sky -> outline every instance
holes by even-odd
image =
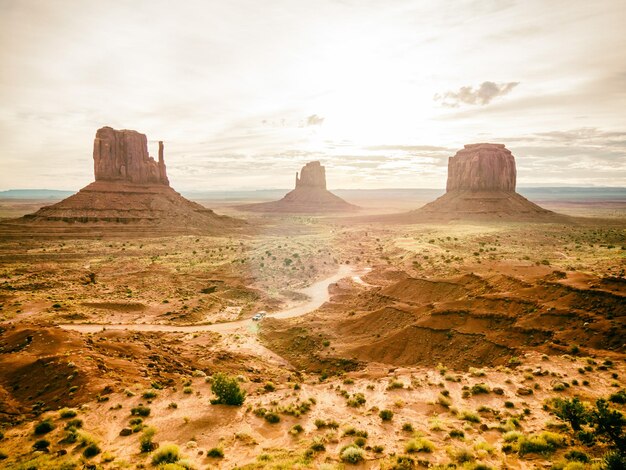
[[[503,142],[516,156],[519,186],[626,186],[626,1],[530,0],[526,1],[304,0],[107,0],[0,0],[0,190],[20,188],[78,189],[93,180],[92,141],[98,128],[134,129],[148,136],[150,154],[157,155],[157,140],[164,140],[169,179],[175,189],[189,191],[291,188],[296,171],[307,161],[320,160],[326,167],[328,188],[445,188],[447,160],[466,143]]]

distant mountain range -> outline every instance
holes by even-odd
[[[626,200],[626,187],[520,187],[516,190],[524,196],[536,200],[587,200],[591,199],[604,200]],[[336,194],[343,198],[357,197],[361,199],[388,197],[417,197],[421,199],[438,196],[444,193],[444,189],[420,188],[390,188],[386,189],[342,189],[332,190]],[[282,197],[290,189],[268,189],[270,190],[198,191],[181,191],[182,195],[190,199],[203,200],[219,200],[223,201],[249,199],[273,199]],[[76,191],[70,191],[43,189],[13,189],[0,192],[0,199],[60,200],[72,195]]]

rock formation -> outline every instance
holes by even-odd
[[[502,144],[481,144],[468,144],[454,156],[449,158],[447,186],[446,192],[467,190],[474,191],[516,191],[516,171],[515,160],[511,152]]]
[[[103,127],[96,132],[93,153],[95,180],[77,193],[53,205],[44,207],[35,213],[3,224],[1,232],[5,233],[24,229],[57,234],[67,232],[74,233],[79,232],[91,235],[103,235],[117,232],[155,235],[192,232],[222,234],[245,225],[242,221],[217,214],[201,205],[186,199],[170,187],[166,172],[163,142],[159,142],[158,162],[148,155],[146,135],[130,130],[115,130],[109,127]]]
[[[286,194],[281,200],[277,201],[239,206],[238,209],[247,211],[262,212],[311,213],[323,213],[357,211],[359,207],[351,204],[327,190],[326,183],[325,167],[321,165],[319,161],[314,161],[306,164],[296,176],[295,183],[295,189]]]
[[[163,154],[163,143],[159,141],[159,159],[158,163],[148,155],[146,135],[132,130],[115,130],[109,127],[103,127],[97,131],[93,150],[95,181],[122,181],[141,184],[163,184],[169,186]]]
[[[369,218],[370,221],[406,223],[465,221],[532,221],[569,222],[570,218],[544,209],[528,200],[516,192],[516,167],[514,155],[502,144],[479,143],[466,145],[449,159],[446,191],[444,195],[416,210],[406,213]]]
[[[514,155],[502,144],[480,143],[467,145],[453,156],[449,158],[446,194],[412,213],[419,219],[448,221],[457,219],[472,220],[539,220],[554,219],[558,215],[531,202],[516,192],[516,167]]]

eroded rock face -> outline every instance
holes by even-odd
[[[301,170],[299,177],[297,172],[296,175],[296,188],[305,187],[326,189],[325,167],[321,165],[319,161],[308,162]]]
[[[95,181],[120,181],[141,184],[160,184],[169,186],[163,154],[163,143],[159,141],[159,162],[155,161],[148,153],[146,135],[132,130],[115,130],[109,127],[103,127],[97,131],[93,150]]]
[[[516,187],[516,168],[514,156],[503,144],[480,143],[464,145],[464,149],[457,152],[455,156],[449,158],[448,169],[447,192],[458,190],[485,191],[509,191],[514,192]]]

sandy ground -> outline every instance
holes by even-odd
[[[625,227],[618,224],[462,224],[399,226],[355,225],[347,219],[285,216],[259,219],[259,232],[242,238],[190,236],[128,239],[11,239],[0,242],[0,451],[7,455],[0,468],[62,468],[63,461],[108,468],[152,468],[152,452],[140,452],[141,424],[128,436],[119,436],[123,428],[130,428],[131,409],[141,403],[151,409],[143,424],[155,428],[154,440],[162,448],[174,442],[193,468],[351,468],[341,457],[343,447],[356,442],[365,459],[354,468],[399,468],[398,457],[411,459],[414,467],[451,463],[468,468],[550,468],[574,448],[588,455],[592,463],[606,451],[605,443],[586,447],[549,411],[551,398],[578,396],[588,404],[624,389]],[[507,434],[515,430],[526,436],[548,431],[564,435],[563,445],[543,453],[524,454],[507,450]],[[219,371],[237,378],[248,394],[242,407],[212,405],[210,377]],[[75,408],[86,432],[102,451],[93,458],[83,456],[86,445],[63,442],[67,420],[58,414],[61,407]],[[44,436],[34,436],[33,425],[49,417],[56,428]],[[432,442],[432,450],[412,452],[407,443],[422,438]],[[31,446],[41,437],[50,441],[50,453],[35,452]],[[276,424],[263,418],[262,407],[280,417]],[[249,319],[263,309],[269,316],[258,324]],[[391,421],[380,420],[380,409],[394,412]],[[223,458],[206,456],[212,447],[223,450]],[[476,384],[485,384],[486,393],[471,393]],[[352,405],[360,392],[365,403]]]

